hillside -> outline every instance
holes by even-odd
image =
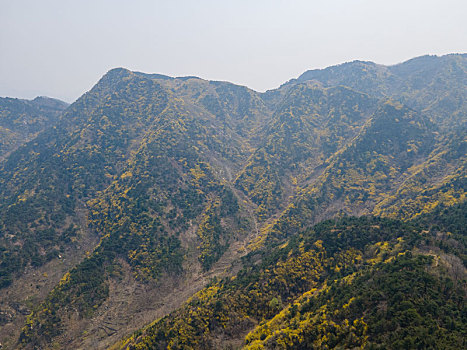
[[[306,73],[274,90],[262,93],[226,82],[207,81],[196,77],[178,78],[113,69],[57,118],[53,125],[11,149],[0,166],[0,341],[5,348],[106,348],[111,346],[135,349],[156,348],[320,348],[349,347],[386,348],[391,344],[409,347],[424,339],[424,347],[462,347],[465,336],[465,274],[466,108],[466,55],[450,55],[439,57],[421,57],[389,68],[368,62],[354,62]],[[404,310],[394,303],[396,293],[404,300]],[[404,336],[396,330],[407,327],[411,328]],[[396,285],[388,285],[385,280],[401,281]]]
[[[4,159],[8,154],[24,143],[30,140],[42,131],[52,126],[57,122],[60,115],[66,108],[69,104],[56,99],[45,97],[37,97],[33,100],[28,100],[12,98],[6,98],[0,97],[0,160]]]
[[[465,316],[466,271],[456,255],[448,254],[437,247],[443,242],[436,237],[448,227],[440,224],[436,229],[387,219],[362,217],[327,221],[317,225],[303,234],[297,235],[270,251],[251,256],[237,276],[212,282],[210,286],[198,293],[178,310],[154,323],[113,348],[117,349],[194,348],[198,349],[227,348],[227,343],[235,348],[256,349],[269,348],[273,349],[372,348],[398,349],[415,347],[453,349],[465,346],[466,323]],[[456,210],[465,210],[465,204],[457,209],[446,212],[442,216],[447,224],[457,221]],[[459,224],[464,225],[459,233],[465,237],[465,215]]]
[[[434,122],[445,128],[465,127],[466,114],[465,96],[467,92],[466,84],[467,80],[467,54],[454,54],[442,56],[421,56],[393,66],[386,66],[378,65],[372,62],[355,61],[321,70],[312,70],[304,73],[296,80],[301,81],[316,81],[326,86],[344,85],[377,97],[391,97],[430,116]]]

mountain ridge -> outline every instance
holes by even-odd
[[[271,261],[268,252],[290,244],[324,220],[349,215],[378,215],[392,218],[402,226],[432,213],[440,213],[432,221],[443,222],[442,216],[459,218],[439,208],[453,208],[466,201],[464,104],[442,109],[440,104],[419,108],[431,90],[414,88],[404,99],[417,102],[406,104],[398,98],[367,90],[382,80],[361,74],[366,62],[357,62],[360,68],[351,73],[369,83],[360,85],[340,71],[335,77],[354,82],[352,87],[306,80],[290,82],[273,91],[262,93],[226,82],[209,81],[194,77],[174,78],[116,68],[106,73],[95,86],[67,108],[54,126],[17,148],[0,165],[0,193],[5,199],[0,205],[0,266],[4,280],[1,298],[31,271],[45,271],[65,258],[72,260],[61,280],[56,272],[51,283],[37,283],[37,292],[18,300],[11,296],[0,307],[0,323],[6,326],[0,334],[7,348],[59,347],[105,348],[154,320],[184,307],[186,298],[198,292],[210,294],[209,278],[232,279],[252,262]],[[442,66],[436,76],[444,77],[443,88],[449,98],[463,97],[463,74],[450,70],[461,63],[430,57]],[[284,279],[294,279],[301,254],[311,265],[321,257],[315,241],[292,260]],[[456,234],[453,242],[435,236],[429,239],[454,256],[462,256],[462,231]],[[298,294],[289,300],[262,301],[266,319],[279,315]],[[380,232],[362,219],[355,225],[369,228],[376,238],[394,234],[389,228]],[[422,255],[423,246],[408,242],[404,254]],[[428,224],[414,236],[409,228],[401,239],[419,242]],[[384,240],[370,243],[354,234],[348,243],[384,246]],[[440,120],[435,114],[452,110],[451,117]],[[419,261],[408,257],[408,264],[418,271]],[[312,281],[322,289],[328,277]],[[326,227],[333,243],[324,250],[340,244]],[[236,347],[244,341],[234,335]],[[379,259],[372,249],[369,259]],[[258,340],[251,334],[248,343]],[[393,273],[383,268],[378,273]],[[145,304],[145,294],[152,303]]]
[[[68,106],[68,104],[60,100],[43,96],[39,96],[31,100],[5,97],[0,97],[0,162],[21,145],[35,137],[39,133],[49,127],[53,126],[57,121],[59,116]]]

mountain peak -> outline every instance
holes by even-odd
[[[125,68],[119,67],[110,70],[101,78],[100,82],[105,81],[110,81],[119,80],[129,76],[133,74],[133,72]]]

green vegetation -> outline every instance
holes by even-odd
[[[439,349],[454,349],[466,347],[465,337],[467,330],[464,313],[466,309],[464,297],[465,289],[453,283],[452,279],[439,276],[437,269],[432,267],[432,256],[416,256],[406,253],[387,263],[381,263],[368,271],[356,273],[349,278],[331,282],[324,289],[298,299],[270,321],[258,327],[245,337],[246,349],[272,348],[277,349],[326,349],[337,348],[394,349],[432,348]]]
[[[0,98],[0,160],[20,146],[34,137],[41,132],[57,123],[60,115],[64,111],[68,105],[64,102],[55,99],[44,97],[37,97],[33,100],[26,100],[10,98]]]
[[[308,178],[319,168],[325,165],[328,158],[343,147],[360,132],[361,128],[376,109],[377,101],[365,95],[342,87],[323,89],[307,84],[299,84],[290,89],[275,113],[272,121],[265,131],[264,143],[253,153],[248,162],[235,181],[235,185],[251,198],[258,206],[257,212],[259,217],[264,219],[284,208],[284,204],[288,201],[298,183],[307,182]]]
[[[97,344],[95,326],[106,315],[120,315],[115,298],[130,283],[160,295],[161,305],[139,305],[139,310],[173,311],[115,346],[134,349],[169,348],[371,348],[465,348],[466,187],[465,90],[465,55],[452,55],[440,58],[424,57],[388,68],[361,61],[306,73],[276,89],[262,94],[225,82],[209,82],[195,77],[173,78],[114,69],[107,73],[96,86],[58,116],[64,106],[55,101],[0,99],[0,135],[6,134],[0,150],[0,256],[0,290],[8,293],[26,272],[49,267],[68,254],[82,259],[52,288],[38,291],[17,345],[26,348],[70,347]],[[182,305],[181,299],[162,305],[170,292],[169,284],[196,292],[212,277],[212,282]],[[20,309],[11,301],[0,307],[0,313]],[[127,336],[118,324],[109,337]],[[95,246],[83,248],[82,242],[99,241]],[[130,323],[148,319],[145,313],[140,319],[129,316]]]
[[[19,273],[28,265],[41,265],[67,246],[66,235],[70,226],[69,222],[83,230],[82,220],[77,215],[77,210],[85,208],[83,202],[108,186],[111,180],[126,161],[132,135],[135,138],[151,120],[150,116],[156,117],[165,106],[167,97],[155,83],[136,81],[112,85],[110,76],[70,107],[57,125],[43,132],[36,138],[11,154],[0,169],[0,194],[3,200],[0,206],[0,224],[2,235],[0,242],[3,257],[0,263],[4,287],[15,273]],[[147,99],[153,102],[144,108],[132,100],[121,99],[122,95],[139,95],[139,103]],[[108,90],[102,89],[103,84]],[[102,98],[105,102],[100,104]]]
[[[412,108],[422,111],[430,116],[435,123],[443,128],[453,130],[466,127],[466,102],[465,97],[467,90],[465,83],[467,68],[466,54],[453,54],[440,57],[434,56],[423,56],[392,66],[383,66],[368,62],[356,61],[320,70],[308,71],[304,73],[298,78],[299,82],[311,80],[316,81],[326,86],[343,85],[379,98],[384,97],[390,97],[398,100]]]
[[[108,282],[117,258],[125,259],[133,268],[137,279],[158,281],[164,275],[181,274],[185,251],[181,244],[182,235],[193,225],[200,225],[197,231],[198,239],[199,259],[203,268],[207,269],[222,256],[231,239],[245,234],[244,216],[231,189],[215,177],[215,170],[200,156],[205,152],[222,152],[223,144],[212,134],[213,129],[205,126],[188,114],[182,101],[167,101],[158,84],[133,77],[125,86],[125,94],[138,96],[140,87],[150,94],[147,102],[139,97],[137,105],[129,102],[129,106],[121,107],[111,102],[112,108],[125,108],[127,116],[135,110],[135,123],[141,122],[141,127],[151,121],[137,150],[131,152],[124,168],[119,169],[119,175],[114,175],[118,163],[110,170],[105,166],[88,175],[108,186],[94,198],[87,201],[89,228],[101,236],[101,242],[89,258],[69,272],[69,277],[53,290],[44,303],[34,310],[22,334],[22,341],[26,343],[47,344],[51,337],[61,332],[63,315],[79,310],[80,317],[90,317],[108,296]],[[114,146],[114,139],[103,140],[110,143],[106,151],[111,160],[123,156],[123,148]],[[87,196],[75,194],[81,200],[89,199],[98,188],[87,190]],[[142,109],[149,120],[138,121]],[[129,90],[128,84],[135,87],[136,91]],[[105,156],[96,160],[105,161]],[[156,103],[163,103],[159,108]],[[135,133],[132,129],[127,134]]]
[[[297,235],[271,251],[258,252],[249,256],[242,271],[235,278],[218,281],[197,294],[180,309],[149,326],[121,343],[120,347],[128,349],[181,348],[207,349],[219,347],[218,338],[227,343],[242,340],[246,349],[270,348],[277,349],[311,349],[343,347],[380,348],[449,348],[464,347],[467,329],[465,317],[466,306],[465,301],[466,281],[451,275],[451,267],[438,255],[413,254],[412,249],[424,243],[423,227],[392,220],[363,217],[323,222],[304,234]],[[429,232],[431,239],[436,240],[433,232]],[[256,265],[259,255],[261,263]]]

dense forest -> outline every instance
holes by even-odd
[[[31,101],[0,98],[0,342],[5,349],[109,348],[116,349],[323,349],[346,348],[385,349],[455,349],[467,347],[466,165],[467,161],[467,55],[423,56],[391,67],[358,61],[307,72],[264,94],[226,82],[207,81],[196,77],[175,78],[113,68],[94,87],[69,106],[56,100],[41,97]]]
[[[418,222],[407,222],[371,217],[348,217],[336,220],[325,221],[290,239],[280,246],[245,257],[245,267],[234,277],[212,282],[210,286],[198,293],[180,309],[138,332],[121,344],[121,348],[136,349],[173,348],[196,348],[205,349],[220,348],[226,343],[241,345],[247,349],[320,349],[343,348],[396,349],[431,348],[463,348],[466,344],[465,272],[457,255],[440,254],[443,240],[436,237],[447,228],[441,224],[432,232]],[[465,227],[465,204],[448,209],[444,214],[445,223],[457,222],[456,211],[463,210],[464,216],[459,223]],[[243,337],[243,344],[234,341]]]

